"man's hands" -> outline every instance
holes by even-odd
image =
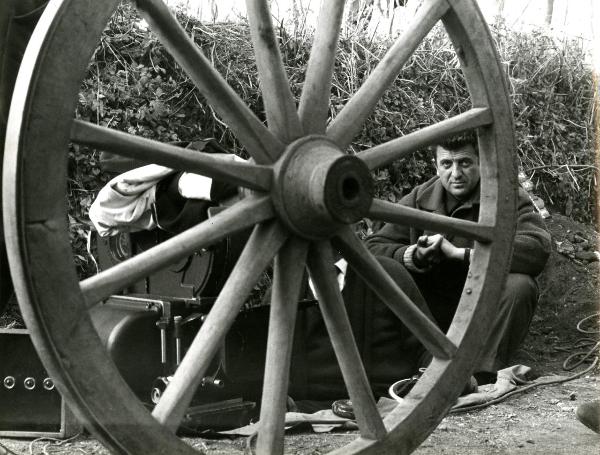
[[[430,235],[431,236],[423,235],[418,238],[415,252],[414,250],[413,260],[416,266],[420,268],[426,268],[434,264],[438,264],[445,259],[463,260],[465,257],[465,248],[458,248],[440,234]]]
[[[420,268],[426,268],[434,264],[441,262],[442,256],[442,244],[445,239],[441,235],[437,234],[436,235],[430,236],[424,235],[419,237],[417,241],[417,247],[413,254],[413,260],[416,266]]]

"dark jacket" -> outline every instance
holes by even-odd
[[[518,217],[510,272],[527,274],[533,276],[538,275],[543,269],[549,256],[551,248],[551,240],[540,215],[535,212],[532,202],[524,190],[519,187],[517,208]],[[477,221],[479,213],[479,187],[475,192],[470,200],[462,203],[446,192],[437,176],[416,187],[407,195],[400,200],[399,204],[429,212],[466,220]],[[401,262],[405,251],[408,246],[415,244],[418,237],[424,234],[432,235],[436,232],[424,231],[413,228],[392,224],[385,224],[380,230],[366,239],[367,246],[375,255],[391,257]],[[468,239],[449,235],[445,237],[457,247],[473,247],[473,241]],[[432,268],[431,273],[441,272]]]

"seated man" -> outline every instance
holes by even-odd
[[[498,370],[506,366],[526,335],[536,306],[538,295],[537,285],[534,279],[544,268],[550,252],[550,236],[525,191],[519,187],[518,200],[518,215],[512,260],[508,277],[498,305],[497,315],[488,340],[475,369],[475,376],[480,384],[493,381]],[[400,263],[410,272],[412,282],[401,285],[405,289],[415,284],[441,329],[447,331],[458,305],[468,270],[470,253],[473,242],[464,238],[423,231],[405,226],[386,224],[366,240],[367,246],[374,254],[391,258]],[[435,161],[437,175],[425,183],[416,187],[399,202],[404,205],[424,211],[477,222],[479,213],[479,191],[480,175],[477,140],[473,135],[461,135],[435,147]],[[426,355],[421,361],[421,367],[428,362]]]
[[[366,239],[366,244],[393,280],[424,313],[435,320],[443,331],[448,330],[460,299],[468,271],[472,241],[455,236],[444,236],[434,232],[424,232],[405,226],[387,224]],[[534,277],[542,271],[550,253],[550,237],[525,191],[519,187],[518,200],[518,218],[511,266],[489,338],[474,369],[478,384],[494,382],[498,370],[506,367],[526,335],[537,303],[538,291]],[[397,380],[411,377],[430,362],[431,357],[414,336],[352,269],[348,267],[343,284],[342,293],[353,332],[371,386],[376,396],[385,395],[390,385]],[[434,148],[437,175],[425,183],[416,187],[399,202],[404,205],[426,211],[472,221],[478,221],[480,174],[477,142],[475,134],[457,136]],[[346,390],[319,311],[313,310],[298,314],[297,337],[302,355],[294,358],[297,362],[292,370],[292,396],[322,402],[343,396]],[[464,391],[470,391],[471,383]]]

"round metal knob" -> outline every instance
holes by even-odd
[[[151,391],[151,399],[152,403],[157,404],[160,400],[170,381],[171,377],[157,377],[154,382]]]
[[[24,381],[24,387],[28,390],[33,390],[35,387],[36,386],[36,382],[35,378],[31,377],[27,377]]]
[[[55,387],[54,383],[52,379],[48,377],[43,380],[43,388],[49,391],[54,389]]]
[[[12,376],[8,376],[4,378],[3,382],[4,386],[7,389],[11,389],[15,387],[16,381],[14,377]]]

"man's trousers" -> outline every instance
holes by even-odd
[[[388,386],[397,380],[409,377],[416,373],[419,367],[426,366],[431,358],[416,338],[349,266],[345,286],[342,293],[355,340],[371,385],[376,396],[386,395]],[[326,400],[344,398],[346,392],[341,374],[319,310],[315,307],[299,313],[296,328],[293,363],[291,396],[296,399]],[[526,335],[537,303],[537,284],[531,276],[519,274],[509,274],[502,296],[498,303],[494,322],[474,372],[494,373],[508,364]],[[435,316],[413,276],[399,263],[391,258],[377,258],[395,282],[426,315],[435,321]],[[430,306],[437,309],[440,302]]]

